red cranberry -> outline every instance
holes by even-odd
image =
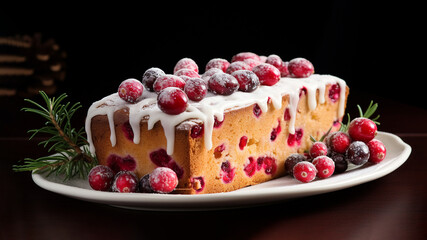
[[[333,152],[330,153],[330,158],[334,161],[335,167],[334,174],[337,174],[342,173],[346,171],[348,167],[348,163],[347,159],[346,159],[344,154]]]
[[[239,70],[252,70],[252,67],[246,63],[242,61],[238,61],[236,62],[232,62],[228,67],[226,70],[226,73],[231,74],[236,71]]]
[[[279,134],[280,134],[281,130],[280,120],[278,120],[278,126],[271,131],[270,138],[271,141],[274,142]]]
[[[339,99],[341,90],[339,84],[334,84],[330,87],[328,95],[332,102],[336,102]]]
[[[303,135],[303,129],[296,129],[295,132],[295,134],[289,134],[287,142],[289,146],[295,146],[295,144],[300,145]]]
[[[124,157],[123,158],[117,155],[113,154],[112,154],[108,156],[107,161],[107,165],[112,169],[114,173],[116,173],[120,171],[131,171],[135,170],[136,166],[136,162],[134,158],[132,156],[128,155]]]
[[[174,75],[179,76],[186,76],[192,78],[200,78],[200,75],[193,70],[192,69],[188,69],[182,68],[184,69],[181,69],[174,73]]]
[[[185,83],[185,81],[181,78],[179,76],[168,74],[156,78],[158,79],[154,82],[153,87],[156,93],[158,93],[162,90],[168,87],[176,87],[182,89],[184,89]]]
[[[216,68],[212,68],[208,70],[202,75],[202,78],[207,84],[208,82],[211,77],[212,76],[217,73],[222,73],[224,72],[220,69]]]
[[[307,95],[307,89],[304,85],[300,90],[299,94],[299,98],[301,98],[303,96]]]
[[[239,84],[239,86],[238,90],[245,92],[251,92],[257,89],[260,84],[259,79],[257,75],[251,71],[247,70],[236,70],[238,71],[234,71],[231,75],[236,78]]]
[[[239,84],[235,77],[229,74],[223,73],[216,73],[209,79],[208,84],[209,89],[213,92],[217,94],[224,95],[230,95],[235,92],[239,88]]]
[[[369,148],[364,142],[360,141],[353,141],[349,146],[346,152],[346,157],[348,161],[356,165],[362,165],[366,163],[369,159],[370,155]]]
[[[191,136],[193,138],[197,138],[202,136],[204,132],[204,125],[202,124],[198,124],[194,125],[191,129],[190,137]]]
[[[317,173],[317,177],[322,178],[322,179],[330,177],[334,172],[335,168],[335,164],[333,160],[330,158],[326,156],[319,156],[315,158],[314,158],[312,163],[314,164],[318,172]]]
[[[187,107],[188,103],[188,98],[184,91],[178,88],[174,87],[167,87],[161,91],[157,97],[157,103],[159,108],[164,112],[171,115],[177,115],[185,111]]]
[[[195,101],[199,101],[203,99],[206,96],[207,92],[207,87],[206,83],[203,79],[199,78],[192,78],[188,80],[185,85],[184,90],[190,100]]]
[[[255,104],[253,110],[254,115],[258,118],[259,118],[259,117],[262,113],[262,111],[258,104]]]
[[[377,127],[375,123],[371,120],[367,118],[361,117],[357,118],[356,118],[351,121],[348,128],[348,132],[350,136],[353,140],[358,141],[368,142],[374,138],[376,136],[377,132]]]
[[[277,55],[273,54],[268,56],[265,63],[266,63],[270,64],[274,66],[278,69],[279,69],[279,71],[282,66],[283,62],[282,59]]]
[[[112,191],[115,192],[126,193],[137,192],[138,189],[139,181],[137,177],[133,172],[129,171],[121,171],[116,174],[116,175],[114,179],[112,187]]]
[[[289,121],[291,118],[290,112],[289,108],[286,108],[285,111],[284,115],[284,119],[285,121]]]
[[[201,176],[199,177],[192,177],[190,180],[192,187],[196,192],[197,193],[198,193],[202,192],[205,186],[205,182],[203,177]]]
[[[386,147],[380,140],[374,139],[367,143],[368,149],[369,147],[370,156],[368,161],[376,164],[384,160],[386,156]]]
[[[223,120],[221,121],[218,120],[216,116],[214,116],[214,128],[220,128],[222,125],[225,119],[224,115],[223,117]]]
[[[99,191],[109,191],[111,188],[113,181],[114,177],[114,173],[112,169],[106,166],[102,165],[97,165],[90,170],[88,177],[89,183],[92,189]]]
[[[172,169],[165,167],[159,167],[155,169],[154,169],[152,173],[150,173],[149,179],[150,185],[153,190],[154,191],[160,193],[169,193],[173,191],[177,187],[178,183],[178,178],[176,173]]]
[[[184,58],[180,60],[176,63],[173,73],[175,74],[178,70],[183,69],[190,69],[196,72],[197,73],[199,72],[198,67],[198,66],[195,61],[190,58]]]
[[[144,84],[145,88],[152,92],[154,91],[153,85],[155,81],[156,81],[158,77],[165,75],[164,71],[158,68],[154,67],[152,67],[144,72],[142,79],[142,83]]]
[[[298,163],[303,161],[307,161],[307,158],[302,154],[294,153],[290,155],[289,155],[285,161],[285,170],[287,174],[293,175],[293,167]]]
[[[144,88],[141,82],[135,79],[131,78],[130,79],[124,80],[120,85],[118,89],[118,93],[120,97],[120,98],[129,103],[135,103],[141,100],[142,98],[143,90]]]
[[[231,62],[242,61],[246,59],[253,59],[259,61],[261,61],[261,59],[257,54],[250,52],[242,52],[233,56]]]
[[[178,165],[167,153],[165,149],[161,148],[161,149],[154,151],[149,154],[149,156],[152,162],[158,167],[166,167],[170,168],[175,171],[179,179],[183,176],[184,172],[183,168]]]
[[[279,81],[281,76],[280,72],[277,68],[270,64],[264,63],[263,63],[254,67],[252,70],[258,77],[261,84],[262,85],[272,86],[274,85]]]
[[[149,179],[150,174],[146,174],[140,179],[139,184],[139,191],[142,193],[154,193],[153,189],[152,189],[150,184]]]
[[[224,183],[229,183],[234,179],[235,173],[235,168],[232,167],[229,161],[224,161],[226,162],[222,162],[221,167],[221,172],[220,174],[222,179]]]
[[[351,142],[351,140],[348,134],[344,132],[340,131],[338,131],[334,133],[328,138],[329,147],[330,147],[332,151],[339,153],[345,153],[349,146]]]
[[[303,161],[296,164],[293,169],[293,174],[294,178],[301,182],[306,183],[313,181],[315,178],[317,173],[317,169],[316,168],[311,162]]]
[[[248,177],[252,177],[256,172],[257,168],[257,163],[253,157],[249,157],[248,160],[249,162],[244,165],[244,169],[243,169],[244,171]]]
[[[222,70],[222,72],[226,72],[227,69],[230,64],[226,59],[218,58],[214,58],[209,61],[206,66],[205,71],[208,71],[209,69],[216,68]]]
[[[310,146],[309,153],[311,158],[315,158],[319,156],[323,156],[327,155],[328,152],[326,144],[322,142],[314,142],[311,147]]]
[[[239,141],[239,146],[240,150],[243,150],[246,146],[248,141],[248,137],[246,136],[242,136]]]
[[[130,124],[129,121],[126,121],[122,126],[121,128],[125,136],[128,140],[133,141],[134,135],[134,133]]]
[[[252,70],[253,68],[254,67],[262,63],[264,63],[257,60],[249,58],[244,60],[242,61],[247,64],[249,66],[249,70]]]
[[[306,59],[302,58],[295,58],[290,61],[288,65],[288,69],[291,76],[297,78],[304,78],[308,77],[314,73],[314,68],[311,62]]]
[[[281,77],[288,77],[290,75],[288,67],[289,63],[290,62],[282,62],[282,64],[280,68],[279,69],[281,73]]]

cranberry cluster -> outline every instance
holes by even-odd
[[[349,163],[356,165],[362,165],[368,162],[376,164],[384,160],[386,153],[386,147],[381,141],[375,138],[377,131],[377,126],[375,122],[368,118],[364,117],[360,117],[352,120],[349,125],[344,127],[349,129],[343,130],[332,133],[324,137],[319,141],[315,141],[309,150],[308,154],[293,154],[289,156],[285,162],[285,168],[288,173],[294,176],[298,180],[302,182],[311,182],[316,176],[320,178],[327,178],[333,174],[341,173],[346,171]]]
[[[198,66],[196,62],[189,58],[184,58],[178,61],[175,66],[172,74],[167,74],[161,69],[154,67],[147,70],[143,75],[142,82],[135,79],[128,79],[122,82],[118,90],[119,96],[124,100],[130,103],[135,103],[141,100],[144,87],[149,91],[156,92],[158,95],[157,99],[159,108],[165,113],[173,115],[179,114],[185,111],[189,100],[196,101],[202,100],[206,95],[208,90],[215,94],[222,95],[230,95],[237,91],[251,92],[257,89],[261,85],[271,86],[275,84],[283,77],[305,78],[314,73],[314,68],[310,61],[303,58],[295,58],[288,62],[283,61],[278,55],[260,56],[254,53],[248,52],[242,52],[233,56],[230,63],[227,59],[217,58],[211,59],[206,65],[204,73],[200,75]]]
[[[124,193],[140,192],[147,193],[169,193],[173,191],[178,184],[178,178],[176,173],[172,169],[165,167],[159,167],[153,170],[153,172],[144,176],[139,180],[133,171],[126,171],[126,170],[115,173],[110,167],[102,165],[98,165],[91,169],[88,177],[91,188],[100,191],[110,191]]]

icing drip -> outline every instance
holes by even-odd
[[[129,122],[134,134],[134,143],[139,144],[141,140],[140,135],[140,123],[143,118],[147,119],[148,130],[152,129],[155,123],[160,122],[163,128],[167,142],[167,154],[172,155],[174,150],[175,130],[176,126],[187,120],[198,119],[202,121],[204,125],[204,140],[205,146],[208,150],[212,148],[212,134],[215,118],[219,121],[223,121],[224,112],[229,110],[257,104],[264,113],[268,110],[268,101],[270,98],[274,108],[278,109],[282,107],[282,97],[289,94],[289,107],[290,119],[289,130],[290,134],[295,134],[295,120],[299,97],[300,89],[305,87],[307,90],[309,110],[313,110],[317,107],[316,92],[319,91],[319,105],[325,102],[325,92],[327,84],[339,84],[340,88],[339,111],[338,109],[337,118],[341,118],[344,114],[346,84],[344,80],[330,75],[322,75],[314,74],[307,78],[282,78],[279,82],[272,86],[261,86],[256,90],[250,93],[238,91],[228,96],[217,95],[210,93],[203,99],[198,102],[190,101],[186,111],[177,115],[169,115],[161,111],[156,104],[157,100],[157,94],[149,91],[144,91],[142,99],[139,103],[130,104],[121,99],[116,92],[92,104],[88,111],[85,125],[91,152],[95,154],[95,149],[92,142],[91,125],[92,118],[97,115],[106,115],[108,119],[111,133],[110,138],[113,147],[116,143],[116,137],[114,127],[114,112],[121,109],[128,109],[129,113]]]

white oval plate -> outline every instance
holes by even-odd
[[[294,198],[307,196],[325,193],[347,188],[374,180],[382,177],[390,173],[401,166],[408,158],[411,152],[411,147],[402,141],[398,136],[384,132],[379,132],[377,138],[384,143],[387,149],[387,157],[380,163],[375,165],[367,164],[358,168],[352,168],[344,173],[335,175],[327,179],[318,180],[308,183],[301,183],[289,176],[282,177],[268,182],[248,187],[231,192],[223,193],[192,195],[168,194],[124,193],[103,192],[91,190],[87,180],[75,179],[64,182],[62,178],[53,176],[45,177],[44,175],[33,173],[32,176],[34,182],[39,186],[47,190],[77,199],[111,205],[126,208],[143,210],[172,211],[208,210],[245,207],[255,205],[264,204]]]

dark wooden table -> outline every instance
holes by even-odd
[[[166,238],[241,239],[427,239],[427,186],[425,177],[427,172],[427,109],[402,104],[392,100],[352,92],[348,105],[348,111],[356,115],[356,102],[366,106],[372,98],[380,103],[381,123],[379,130],[393,133],[399,136],[412,147],[412,153],[407,162],[389,175],[371,182],[335,192],[280,202],[264,206],[228,210],[195,212],[159,212],[127,210],[105,205],[76,200],[44,190],[34,184],[29,173],[13,173],[10,167],[25,157],[35,157],[45,155],[45,151],[36,145],[38,141],[28,141],[22,130],[30,126],[32,121],[17,119],[2,122],[2,134],[0,138],[0,148],[2,156],[0,162],[0,239],[159,239]],[[20,112],[11,116],[21,116]]]

